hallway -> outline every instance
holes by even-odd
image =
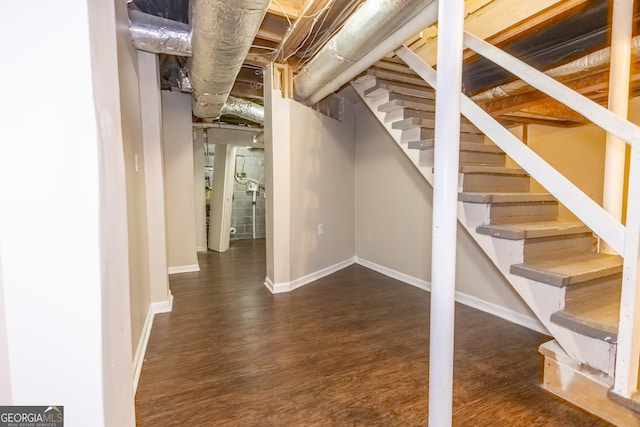
[[[427,425],[428,325],[429,294],[357,265],[352,266],[288,294],[271,295],[264,286],[265,266],[264,239],[236,241],[226,253],[199,253],[200,272],[171,275],[171,286],[175,301],[172,313],[156,315],[135,402],[138,426],[338,426],[353,425],[406,426]],[[457,305],[454,407],[454,426],[601,426],[609,425],[549,394],[538,386],[541,360],[536,348],[549,338],[466,306]]]

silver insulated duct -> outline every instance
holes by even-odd
[[[130,21],[129,30],[130,37],[135,48],[146,52],[167,54],[181,56],[191,56],[191,31],[189,25],[179,22],[152,15],[133,9],[129,9],[128,13]]]
[[[295,99],[303,102],[361,58],[434,0],[367,0],[345,23],[342,29],[332,38],[326,44],[311,61],[307,63],[294,79],[294,95]]]
[[[229,96],[220,113],[222,115],[231,115],[245,119],[262,125],[264,122],[264,107],[253,102]]]
[[[228,97],[238,73],[244,61],[269,5],[269,0],[193,0],[192,11],[192,49],[193,53],[190,69],[190,73],[193,89],[192,111],[196,116],[207,119],[217,118]]]

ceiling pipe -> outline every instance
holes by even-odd
[[[189,57],[192,56],[191,45],[191,30],[189,25],[149,14],[143,12],[129,7],[128,13],[130,22],[129,29],[130,37],[135,48],[143,51],[160,54],[166,54]]]
[[[345,23],[343,27],[303,68],[294,78],[294,95],[295,99],[308,105],[314,104],[332,92],[326,90],[326,86],[336,87],[335,79],[339,76],[342,83],[336,89],[356,76],[358,72],[354,73],[350,67],[365,56],[370,63],[365,69],[372,65],[383,56],[396,48],[409,38],[437,20],[437,5],[433,6],[433,0],[367,0]],[[381,42],[389,38],[399,29],[403,29],[410,20],[415,24],[410,31],[403,31],[408,36],[399,42],[394,38],[393,43],[381,46]],[[417,10],[421,20],[420,25],[416,25]],[[328,93],[321,97],[317,94],[321,91]],[[426,14],[424,13],[426,6],[432,6]],[[363,66],[362,61],[359,66]]]
[[[193,4],[192,12],[193,22],[192,46],[193,54],[190,67],[190,73],[193,89],[192,111],[196,116],[206,119],[214,119],[220,116],[221,111],[228,97],[269,5],[269,0],[192,0]]]
[[[222,115],[230,115],[238,117],[263,125],[264,121],[264,107],[253,102],[242,99],[229,96],[226,102],[219,113]]]

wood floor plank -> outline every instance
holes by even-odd
[[[264,286],[265,260],[264,240],[234,242],[226,254],[211,252],[199,254],[200,272],[171,275],[171,286],[175,299],[173,312],[156,316],[136,397],[138,426],[426,426],[428,401],[429,294],[360,266],[354,265],[288,294],[271,295]],[[541,361],[536,350],[548,337],[458,304],[456,318],[454,426],[601,426],[609,425],[539,388]]]

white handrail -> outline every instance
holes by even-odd
[[[532,86],[548,95],[577,112],[608,132],[617,136],[629,144],[635,141],[640,141],[640,127],[633,124],[617,116],[610,111],[527,64],[468,32],[465,32],[464,43],[469,48],[507,70]]]
[[[622,254],[624,249],[625,233],[624,227],[594,201],[504,127],[468,97],[463,95],[461,102],[461,109],[464,115],[469,119],[500,148],[533,177],[548,191],[570,210],[586,225],[613,248],[617,253]],[[434,69],[406,46],[402,46],[395,52],[402,60],[428,83],[435,88],[436,74]]]

